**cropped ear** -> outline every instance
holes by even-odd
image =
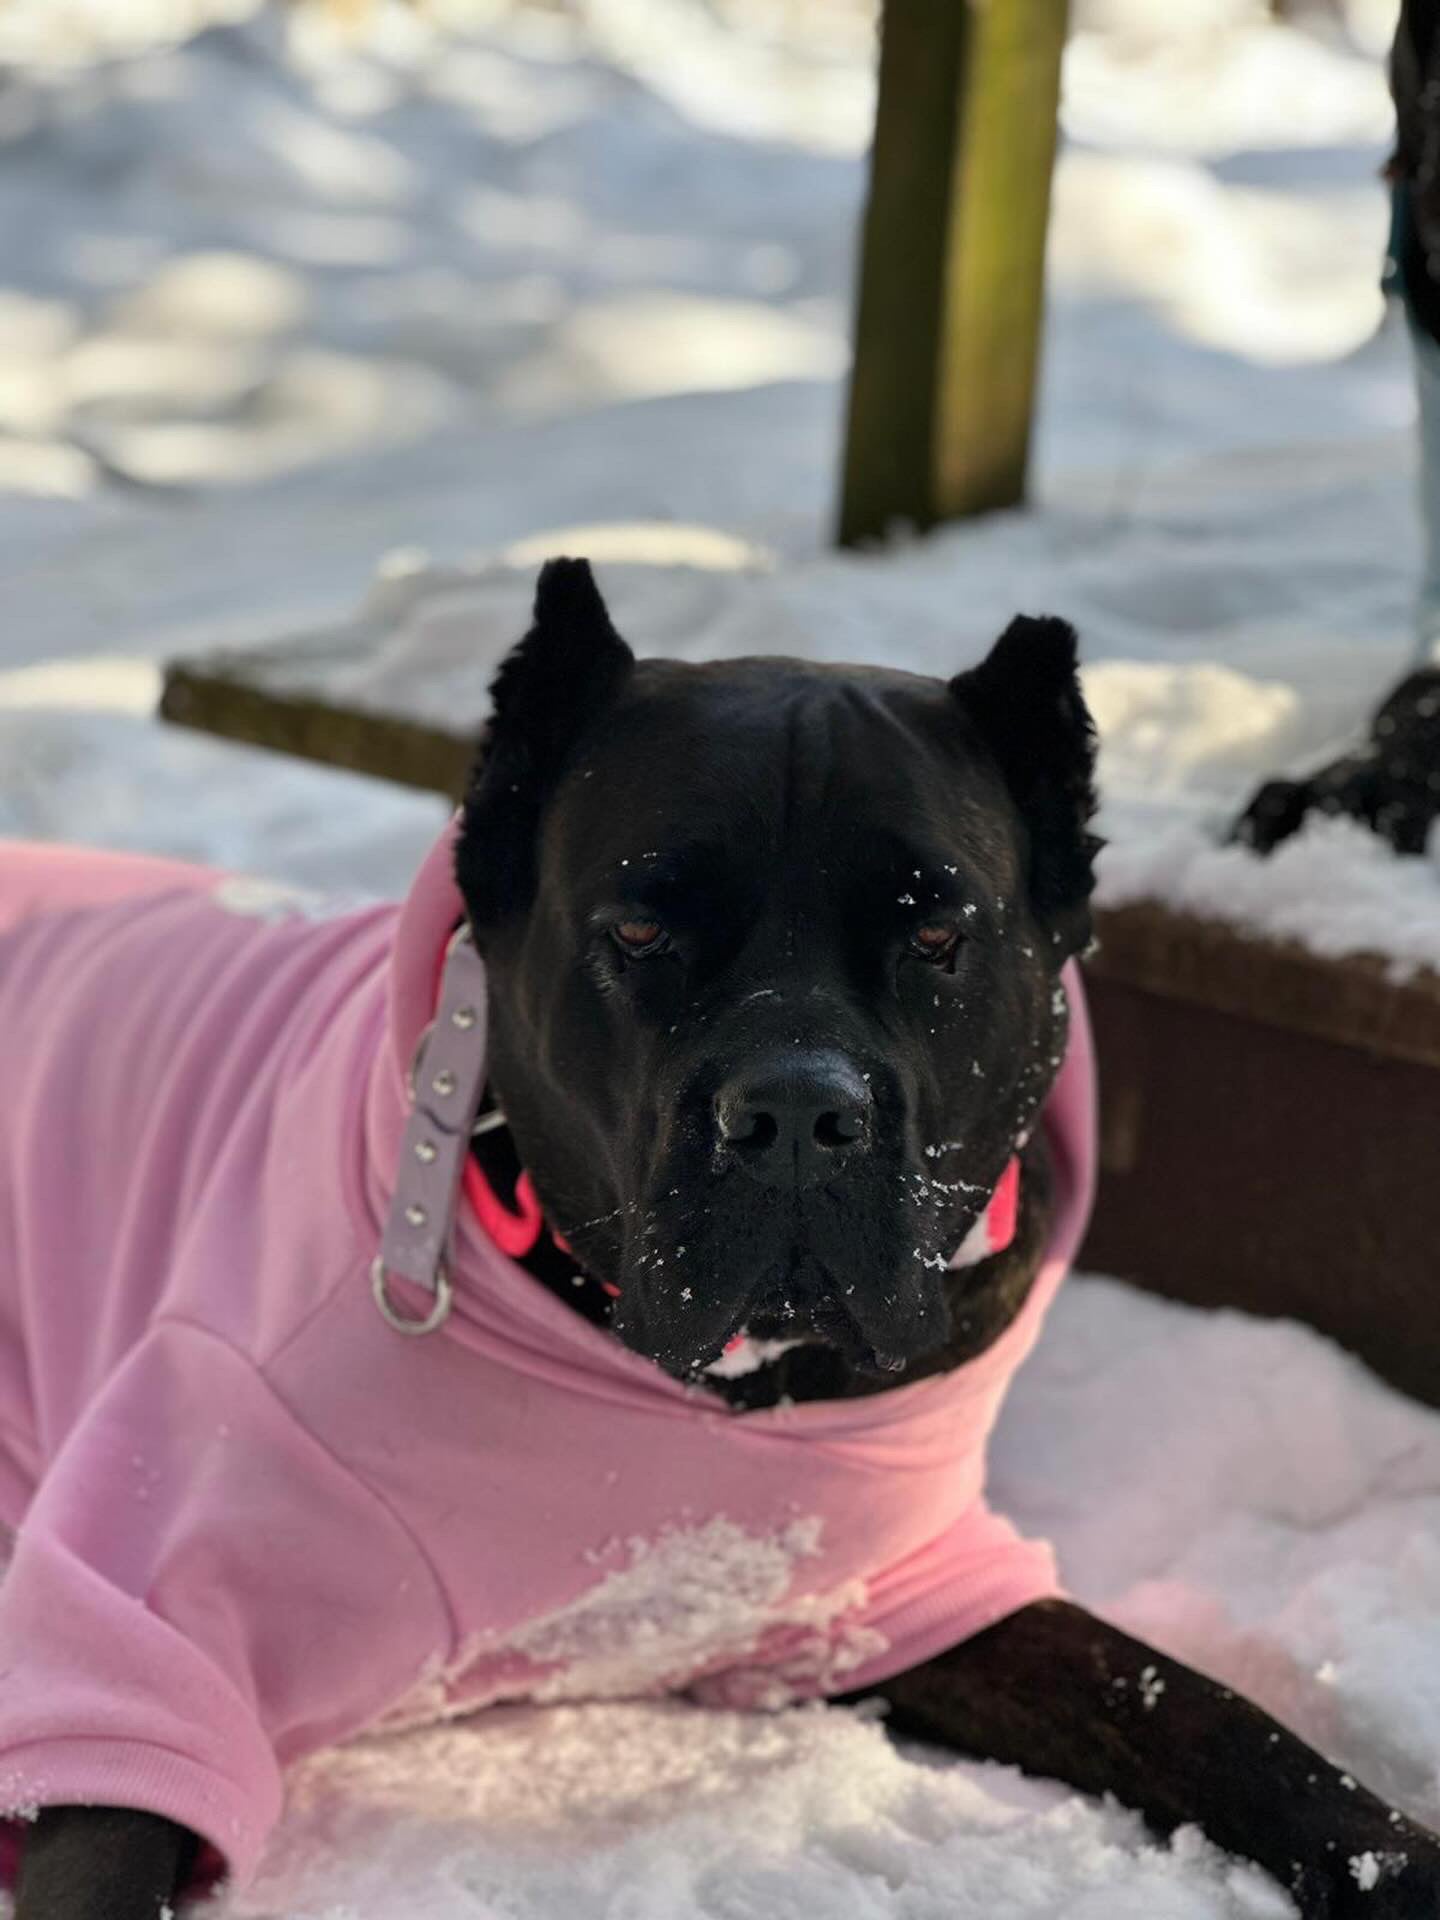
[[[613,626],[587,560],[558,558],[548,561],[539,573],[531,628],[500,665],[491,686],[492,713],[482,733],[465,800],[456,857],[456,879],[476,928],[492,925],[524,906],[533,894],[536,841],[542,810],[581,734],[616,693],[634,664],[634,656]]]
[[[1093,862],[1103,842],[1086,829],[1095,811],[1095,730],[1079,684],[1076,631],[1059,618],[1018,616],[979,666],[952,679],[948,688],[983,737],[1027,826],[1030,842],[1029,892],[1037,915],[1065,956],[1082,950],[1090,940],[1089,898],[1094,886]]]

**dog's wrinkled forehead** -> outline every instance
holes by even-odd
[[[737,918],[758,909],[761,894],[780,887],[794,909],[891,885],[920,905],[920,891],[957,902],[978,891],[986,904],[1019,886],[1021,823],[989,758],[940,684],[894,672],[823,667],[775,660],[744,660],[697,667],[653,661],[639,663],[624,691],[587,727],[553,798],[541,834],[540,888],[560,887],[576,898],[617,893],[663,910],[703,887],[712,909]]]
[[[614,626],[585,563],[555,560],[541,570],[532,629],[504,660],[492,686],[493,708],[467,798],[456,872],[478,939],[494,953],[520,931],[543,883],[564,869],[574,884],[606,862],[658,857],[679,832],[698,845],[732,846],[743,836],[751,871],[800,847],[808,865],[791,864],[783,878],[794,889],[838,860],[855,867],[885,835],[904,853],[918,849],[920,874],[961,866],[959,849],[990,867],[995,887],[1007,884],[993,863],[1019,857],[1025,895],[1053,964],[1085,946],[1093,875],[1093,735],[1078,680],[1075,633],[1060,620],[1017,617],[980,664],[943,682],[889,670],[768,658],[707,663],[639,662]]]

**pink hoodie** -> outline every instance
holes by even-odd
[[[0,1533],[16,1536],[0,1590],[0,1811],[18,1820],[45,1804],[92,1802],[151,1809],[200,1833],[244,1881],[280,1811],[284,1765],[357,1731],[500,1702],[688,1691],[709,1702],[764,1705],[884,1679],[1056,1589],[1052,1554],[989,1513],[982,1496],[986,1436],[1080,1238],[1093,1180],[1093,1064],[1075,975],[1070,1051],[1045,1115],[1059,1175],[1055,1229],[1041,1277],[1018,1321],[971,1366],[873,1398],[738,1414],[637,1357],[555,1298],[488,1240],[462,1198],[453,1242],[454,1310],[439,1334],[403,1338],[377,1312],[369,1284],[407,1113],[404,1073],[434,1005],[438,957],[461,912],[445,834],[406,902],[324,917],[267,902],[255,885],[168,863],[40,847],[0,846]]]

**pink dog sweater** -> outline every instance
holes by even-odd
[[[1050,1549],[1023,1541],[983,1503],[985,1440],[1079,1241],[1093,1182],[1093,1070],[1077,976],[1068,974],[1072,1041],[1045,1116],[1059,1181],[1053,1237],[1027,1307],[991,1350],[958,1372],[859,1400],[734,1413],[709,1391],[680,1384],[572,1311],[496,1248],[462,1195],[451,1248],[455,1306],[440,1332],[406,1339],[378,1313],[369,1284],[409,1107],[404,1075],[435,1005],[438,960],[461,911],[446,832],[404,904],[324,914],[194,867],[44,847],[0,846],[0,1540],[13,1535],[0,1591],[0,1811],[14,1821],[48,1804],[95,1803],[149,1809],[198,1832],[245,1881],[281,1809],[284,1766],[352,1733],[518,1700],[551,1701],[687,1690],[706,1702],[762,1706],[883,1680],[1057,1589]]]

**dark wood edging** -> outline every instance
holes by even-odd
[[[321,697],[277,693],[247,678],[244,657],[232,661],[176,662],[166,667],[159,712],[169,722],[230,739],[459,799],[474,750],[473,737],[376,711],[338,706]]]
[[[1401,978],[1393,977],[1393,964],[1380,956],[1358,955],[1336,958],[1318,955],[1295,943],[1265,939],[1243,928],[1178,912],[1155,901],[1102,910],[1097,916],[1098,950],[1085,963],[1095,979],[1362,1049],[1384,1057],[1440,1068],[1440,975],[1423,969]]]

